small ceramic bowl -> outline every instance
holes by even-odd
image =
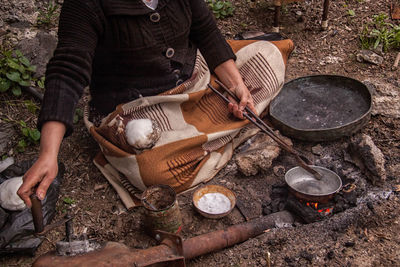
[[[194,192],[192,200],[193,200],[193,204],[197,212],[198,212],[203,216],[207,218],[216,219],[221,218],[227,215],[232,211],[236,204],[236,197],[233,191],[229,190],[229,189],[219,185],[207,185],[198,189]],[[231,205],[229,210],[223,213],[216,214],[214,213],[210,213],[200,209],[198,203],[201,198],[208,193],[220,193],[226,196],[229,200]]]

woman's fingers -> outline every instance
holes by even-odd
[[[28,172],[24,175],[23,179],[23,183],[20,187],[17,192],[18,196],[25,202],[28,207],[31,207],[32,203],[31,204],[30,196],[33,192],[33,188],[40,182],[41,178],[41,177],[33,175],[32,172]]]
[[[43,200],[45,197],[48,189],[50,185],[56,177],[57,171],[52,173],[49,171],[39,185],[37,190],[36,193],[37,197],[41,200]]]
[[[232,90],[239,98],[241,103],[237,103],[233,98],[229,97],[231,103],[228,104],[228,108],[229,112],[233,113],[234,116],[241,119],[244,119],[243,114],[245,111],[246,106],[252,110],[254,112],[256,112],[255,109],[252,97],[249,91],[245,85],[244,84],[242,85],[232,89]]]
[[[41,160],[39,159],[25,174],[23,178],[23,183],[18,190],[17,193],[21,199],[25,202],[28,207],[31,207],[31,203],[30,196],[34,191],[36,186],[38,187],[35,193],[40,200],[43,200],[50,185],[55,178],[57,174],[58,170],[58,166],[56,161],[50,163],[48,160]]]

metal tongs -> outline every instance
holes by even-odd
[[[322,177],[320,173],[313,169],[303,160],[298,152],[290,146],[278,136],[274,133],[272,129],[262,120],[247,106],[245,108],[245,112],[243,112],[243,116],[255,125],[275,141],[285,150],[293,155],[296,159],[299,165],[304,169],[313,175],[316,179],[320,180]],[[227,93],[236,101],[239,103],[240,101],[237,96],[226,87],[223,83],[218,80],[214,81]],[[216,89],[210,84],[208,84],[208,87],[219,96],[227,103],[231,103],[231,101],[220,92]]]

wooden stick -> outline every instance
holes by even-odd
[[[243,116],[251,122],[275,141],[285,150],[290,153],[294,155],[297,161],[301,167],[313,175],[316,179],[320,180],[322,177],[320,173],[313,169],[304,162],[300,157],[298,152],[296,151],[278,136],[274,133],[272,129],[255,114],[251,109],[246,106],[245,108],[246,112],[243,113]],[[239,102],[238,97],[232,92],[224,85],[220,81],[216,80],[216,83],[220,85],[229,95]],[[221,93],[209,84],[208,83],[208,87],[219,96],[228,103],[231,103],[229,99],[227,98]]]

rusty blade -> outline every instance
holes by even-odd
[[[323,177],[317,171],[313,169],[304,162],[301,158],[298,152],[296,151],[278,136],[274,133],[272,129],[254,113],[251,109],[246,106],[245,109],[246,112],[243,113],[243,116],[268,135],[275,141],[285,150],[290,153],[294,155],[297,161],[301,167],[311,174],[317,179],[319,180]],[[223,83],[218,80],[215,80],[217,84],[221,86],[224,91],[228,93],[233,99],[239,103],[240,101],[237,96],[226,87]],[[230,100],[217,90],[210,84],[208,84],[208,87],[225,101],[230,104]]]
[[[43,217],[42,205],[41,200],[35,195],[37,194],[33,194],[29,196],[32,204],[31,211],[32,214],[35,231],[35,233],[38,233],[43,232],[44,228]]]

